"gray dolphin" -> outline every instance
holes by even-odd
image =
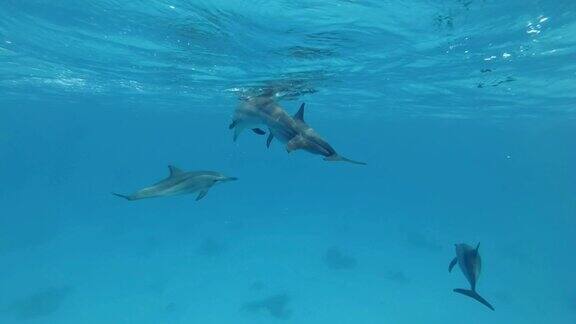
[[[464,289],[454,289],[453,291],[470,297],[480,302],[492,310],[494,310],[493,306],[476,292],[476,287],[481,271],[481,258],[479,252],[480,243],[478,243],[477,247],[473,248],[466,244],[455,244],[456,252],[456,257],[450,262],[449,269],[450,273],[457,262],[462,272],[470,283],[471,288],[470,290]]]
[[[286,148],[289,153],[295,150],[302,149],[313,154],[324,156],[324,160],[329,161],[342,161],[362,165],[366,165],[366,163],[352,160],[342,156],[337,153],[334,148],[309,126],[304,120],[304,112],[305,104],[303,103],[294,117],[294,122],[296,126],[297,135],[291,138],[287,143]],[[271,142],[272,138],[279,132],[271,128],[267,143]]]
[[[305,104],[301,105],[297,113],[292,117],[277,103],[269,96],[259,96],[243,101],[236,110],[234,116],[233,121],[228,128],[234,129],[234,140],[236,140],[241,132],[245,129],[254,127],[267,126],[269,130],[269,134],[266,143],[268,148],[274,138],[286,144],[286,149],[289,153],[295,150],[302,149],[311,153],[324,156],[326,161],[343,161],[358,164],[365,165],[365,163],[351,160],[341,156],[334,150],[332,146],[328,143],[308,125],[304,122],[304,110]],[[263,131],[259,128],[252,128],[256,133],[261,134]]]
[[[189,194],[198,192],[197,200],[201,199],[207,194],[209,189],[214,185],[218,183],[236,180],[238,179],[234,177],[227,177],[220,173],[211,171],[203,171],[185,172],[174,166],[169,166],[170,173],[168,177],[156,183],[149,187],[144,188],[130,195],[125,195],[114,193],[113,194],[131,201],[141,199]]]
[[[233,139],[235,142],[244,129],[251,129],[260,136],[266,133],[258,127],[267,126],[277,124],[290,124],[292,119],[284,110],[284,109],[275,102],[270,95],[260,95],[262,96],[252,97],[241,101],[234,113],[233,120],[228,129],[234,129]],[[295,133],[290,135],[295,137]]]

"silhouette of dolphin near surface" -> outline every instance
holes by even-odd
[[[475,249],[466,244],[456,244],[456,257],[450,262],[449,269],[450,273],[457,262],[462,272],[470,283],[471,288],[470,290],[464,289],[454,289],[453,291],[470,297],[480,302],[492,310],[494,310],[493,306],[476,292],[476,287],[481,271],[481,258],[479,254],[479,248],[480,244],[479,242]]]
[[[196,200],[199,200],[205,197],[211,187],[215,184],[225,182],[237,180],[235,177],[227,177],[220,173],[211,171],[201,171],[185,172],[174,166],[169,166],[170,173],[168,177],[158,182],[151,186],[142,189],[132,194],[127,195],[112,193],[117,196],[129,200],[136,200],[150,198],[172,196],[185,194],[198,193]]]

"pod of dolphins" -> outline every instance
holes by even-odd
[[[266,144],[269,148],[275,138],[284,145],[288,153],[297,150],[303,150],[313,154],[323,156],[325,161],[338,161],[361,165],[366,165],[366,163],[349,159],[337,153],[334,148],[306,123],[304,117],[305,106],[303,102],[296,114],[291,116],[281,107],[271,95],[261,95],[242,100],[234,113],[229,129],[233,130],[233,140],[236,141],[244,129],[251,129],[256,135],[266,135],[264,128],[268,130]],[[113,195],[132,201],[141,199],[172,196],[197,193],[196,201],[205,197],[212,186],[219,183],[235,181],[237,177],[230,177],[214,171],[194,171],[186,172],[174,166],[169,166],[169,176],[154,184],[127,195],[115,193]],[[493,306],[476,292],[476,287],[481,271],[481,258],[479,252],[480,243],[474,248],[466,244],[455,244],[456,255],[449,265],[449,273],[457,263],[461,271],[470,284],[470,289],[453,289],[454,292],[473,298],[493,311]]]
[[[301,105],[297,113],[293,116],[291,116],[269,96],[258,96],[260,97],[249,98],[239,105],[234,114],[233,120],[229,127],[234,130],[234,140],[236,141],[241,132],[247,128],[252,128],[254,132],[261,135],[266,133],[258,127],[263,126],[268,127],[269,133],[266,143],[268,148],[275,138],[286,145],[286,149],[288,153],[301,149],[314,154],[323,156],[326,161],[343,161],[361,165],[365,165],[366,163],[351,160],[341,156],[318,134],[304,121],[304,112],[305,104]]]

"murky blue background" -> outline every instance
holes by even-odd
[[[437,0],[433,1],[231,1],[1,0],[0,5],[0,323],[351,323],[358,324],[389,323],[574,323],[576,319],[575,248],[576,236],[576,2],[568,0],[554,1]],[[290,114],[303,102],[307,102],[306,120],[344,156],[368,162],[367,166],[331,163],[301,151],[288,155],[278,141],[266,150],[265,138],[246,132],[234,144],[228,125],[239,98],[272,88]],[[199,203],[189,196],[127,202],[112,196],[110,192],[129,192],[167,176],[169,163],[186,170],[212,169],[241,179],[216,187]],[[473,300],[451,291],[469,286],[459,270],[449,274],[446,267],[454,255],[454,243],[482,244],[483,270],[477,291],[497,308],[494,313]]]

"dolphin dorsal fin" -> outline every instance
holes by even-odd
[[[294,116],[295,119],[300,121],[304,123],[305,123],[304,117],[304,113],[305,103],[302,103],[298,111]]]
[[[170,176],[171,177],[177,176],[185,172],[182,171],[182,170],[177,167],[173,166],[174,165],[169,165],[168,168],[169,168]]]

